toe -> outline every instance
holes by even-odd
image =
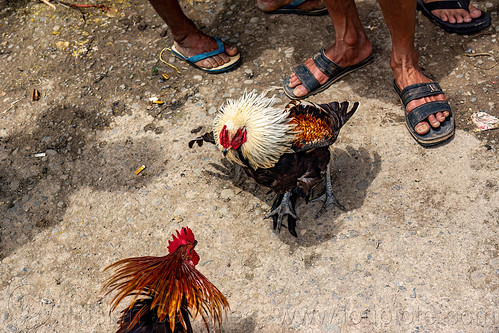
[[[196,65],[202,68],[210,69],[215,67],[218,65],[216,61],[211,57],[210,58],[204,59],[196,63]]]
[[[293,94],[297,97],[301,97],[306,95],[307,93],[307,92],[306,88],[302,85],[298,85],[293,91]]]
[[[234,46],[230,46],[226,45],[225,48],[225,53],[229,56],[235,56],[238,52],[237,48]]]
[[[441,123],[442,122],[445,120],[445,117],[442,112],[438,112],[438,114],[437,112],[435,116],[437,120],[437,121]]]
[[[427,122],[419,122],[414,128],[414,129],[418,134],[423,135],[429,132],[430,127]]]
[[[230,57],[226,54],[225,53],[221,53],[217,55],[216,54],[216,59],[219,65],[221,65],[225,64],[225,63],[230,61]]]
[[[289,85],[287,85],[291,88],[293,88],[295,87],[301,83],[295,73],[293,73],[290,78]]]
[[[224,53],[221,53],[221,54],[214,56],[216,63],[217,61],[218,66],[220,66],[230,61],[230,59],[228,55]]]
[[[481,10],[478,9],[474,7],[472,8],[470,8],[470,14],[472,18],[479,18],[482,14]],[[472,7],[471,5],[470,7]]]
[[[440,124],[440,123],[435,116],[436,115],[430,115],[428,118],[428,120],[431,126],[435,128],[436,128],[441,125]]]

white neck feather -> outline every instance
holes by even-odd
[[[259,95],[254,91],[250,93],[245,92],[243,96],[237,100],[228,100],[226,104],[222,106],[214,121],[213,130],[216,144],[219,149],[224,150],[220,143],[220,133],[224,125],[226,125],[231,140],[238,129],[246,128],[247,134],[247,140],[241,147],[242,156],[249,161],[249,166],[254,169],[261,168],[269,168],[274,166],[277,162],[282,154],[292,151],[291,146],[294,140],[294,125],[290,124],[288,116],[289,112],[273,107],[274,102],[274,98],[266,98],[263,94]],[[237,154],[234,150],[230,149],[226,156],[231,161],[243,165],[245,165],[239,158]]]

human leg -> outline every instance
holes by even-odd
[[[326,57],[337,65],[344,68],[356,65],[367,59],[372,53],[372,46],[363,29],[358,15],[354,0],[324,0],[325,3],[331,17],[335,30],[335,42],[324,51]],[[289,80],[289,87],[293,89],[293,94],[297,97],[302,97],[310,93],[307,89],[301,82],[296,73],[293,73]],[[327,75],[318,69],[311,57],[305,61],[304,65],[308,68],[315,78],[321,84],[325,83],[330,79]]]
[[[203,53],[216,50],[218,47],[216,40],[199,30],[195,25],[183,12],[177,0],[148,0],[168,26],[174,40],[174,45],[177,50],[187,57],[191,57]],[[220,53],[194,63],[199,67],[210,69],[215,68],[229,62],[231,56],[235,56],[238,53],[237,48],[225,45],[225,52]]]
[[[378,0],[382,9],[385,21],[389,29],[392,40],[392,49],[390,63],[394,77],[396,86],[401,90],[413,84],[424,83],[432,81],[423,73],[418,64],[418,54],[414,46],[415,13],[416,9],[416,2],[403,0]],[[430,126],[437,129],[450,115],[450,110],[442,112],[437,112],[428,116],[428,122],[423,121],[414,126],[416,133],[423,135],[430,131]],[[429,102],[438,101],[445,101],[445,96],[441,94],[420,98],[409,102],[406,106],[406,112],[409,113],[417,107]]]

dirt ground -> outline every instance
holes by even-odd
[[[240,47],[244,63],[232,72],[215,76],[204,73],[174,59],[168,50],[163,59],[178,67],[180,74],[158,59],[159,52],[173,43],[168,31],[147,1],[129,0],[77,1],[110,6],[110,13],[96,8],[78,10],[55,3],[55,10],[39,2],[24,0],[0,0],[0,220],[1,224],[0,329],[6,332],[114,332],[119,313],[109,315],[110,299],[99,291],[109,273],[102,269],[114,261],[130,256],[164,255],[172,232],[182,226],[191,226],[198,240],[199,268],[227,297],[231,307],[222,332],[499,332],[499,130],[477,133],[470,117],[473,112],[485,111],[499,118],[499,87],[498,1],[477,1],[478,5],[492,14],[493,25],[475,37],[446,34],[418,14],[416,34],[421,65],[442,84],[456,116],[457,133],[451,143],[435,149],[423,149],[412,139],[404,125],[403,111],[393,88],[389,65],[390,39],[378,5],[372,0],[358,1],[360,16],[375,47],[375,62],[310,99],[315,102],[360,101],[362,106],[341,133],[333,149],[332,175],[335,194],[348,211],[331,208],[317,220],[315,216],[320,204],[299,203],[298,239],[283,230],[279,236],[272,232],[271,221],[263,219],[274,196],[236,171],[211,144],[190,150],[186,143],[197,135],[190,130],[209,126],[219,106],[228,98],[237,98],[246,90],[269,91],[283,107],[288,101],[280,86],[293,67],[333,41],[330,18],[268,15],[257,10],[254,0],[205,0],[184,4],[187,13],[206,31]],[[157,97],[166,103],[150,105],[150,97]],[[42,98],[33,102],[33,88],[39,91]],[[137,176],[134,171],[143,164],[147,167]],[[196,321],[196,331],[203,332],[202,324]]]

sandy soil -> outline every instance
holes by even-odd
[[[372,0],[358,2],[360,14],[375,48],[375,63],[349,76],[310,100],[317,102],[361,101],[361,107],[343,130],[333,149],[332,175],[336,195],[348,211],[331,208],[318,219],[313,218],[320,205],[299,203],[298,239],[291,236],[286,230],[275,236],[270,221],[263,218],[274,196],[244,177],[211,145],[189,150],[186,143],[196,135],[190,131],[200,126],[208,128],[219,106],[228,98],[237,98],[247,89],[268,90],[283,107],[288,101],[279,87],[292,68],[332,41],[330,18],[264,14],[256,9],[254,1],[204,0],[185,5],[187,13],[205,30],[240,47],[244,61],[239,69],[216,77],[194,69],[164,53],[165,60],[178,67],[180,73],[158,60],[159,51],[173,43],[166,27],[146,1],[131,0],[101,1],[112,9],[109,13],[94,8],[78,10],[56,4],[56,11],[38,2],[23,0],[0,0],[0,220],[1,224],[0,327],[4,332],[111,332],[116,329],[117,313],[108,314],[110,300],[99,291],[108,274],[102,268],[125,256],[164,255],[170,234],[183,225],[191,226],[198,240],[199,268],[227,297],[232,307],[224,323],[222,332],[495,332],[499,330],[499,187],[498,130],[478,133],[469,118],[473,112],[484,111],[498,117],[499,48],[497,40],[498,2],[489,0],[476,2],[492,15],[493,25],[477,36],[458,36],[445,33],[418,15],[416,36],[422,66],[441,83],[455,112],[457,129],[454,141],[436,149],[422,149],[405,129],[403,111],[393,90],[389,65],[390,39],[378,5]],[[33,88],[42,93],[39,101],[32,101]],[[166,102],[162,105],[148,103],[151,96]],[[141,164],[147,167],[138,176],[134,172]],[[202,324],[196,321],[196,331],[203,331]]]

